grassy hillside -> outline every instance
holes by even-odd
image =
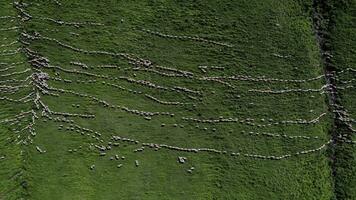
[[[7,2],[2,1],[0,4],[1,11],[0,24],[0,104],[0,199],[17,199],[25,194],[23,188],[26,184],[25,180],[24,165],[26,157],[26,153],[27,149],[20,145],[16,145],[13,141],[19,133],[15,133],[17,125],[24,126],[30,119],[24,118],[20,124],[14,124],[14,116],[22,111],[30,110],[31,106],[31,103],[24,104],[16,102],[17,97],[22,98],[32,91],[31,87],[24,87],[17,90],[16,86],[21,85],[25,86],[27,82],[22,82],[30,73],[25,71],[30,67],[24,63],[28,60],[18,49],[22,46],[18,41],[19,30],[17,21],[9,16],[16,16],[17,12],[13,8],[9,1]],[[5,86],[14,87],[7,89]],[[6,125],[5,120],[10,120]],[[14,94],[10,93],[17,92]]]
[[[0,181],[0,199],[243,199],[331,199],[335,193],[329,155],[326,150],[331,142],[329,131],[332,127],[333,114],[329,111],[327,98],[329,87],[326,82],[317,41],[314,34],[311,15],[312,4],[307,1],[246,0],[200,1],[158,1],[154,0],[126,1],[61,0],[55,1],[25,0],[19,3],[6,0],[0,3],[0,51],[0,98],[0,158]],[[351,93],[345,92],[345,108],[354,109]],[[338,53],[345,51],[341,34],[335,38]],[[336,56],[335,61],[352,66],[352,61]],[[346,81],[352,78],[352,71],[339,74]],[[26,87],[18,87],[27,76]],[[17,54],[5,55],[18,48]],[[180,164],[179,158],[186,160]]]

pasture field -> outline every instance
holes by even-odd
[[[116,199],[205,199],[351,199],[356,197],[354,120],[355,106],[355,25],[356,1],[327,1],[329,7],[318,10],[314,2],[303,0],[224,0],[220,1],[202,0],[133,0],[129,1],[113,0],[98,1],[90,0],[26,0],[20,1],[2,0],[0,6],[0,199]],[[328,37],[322,35],[321,40],[330,45],[321,45],[314,30],[330,32]],[[313,13],[321,11],[324,18],[313,18]],[[328,26],[317,26],[318,21],[323,25],[327,20]]]

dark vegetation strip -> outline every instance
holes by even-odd
[[[355,163],[356,159],[354,156],[354,148],[350,144],[343,142],[346,140],[352,140],[352,133],[347,124],[339,119],[346,117],[343,112],[334,112],[337,111],[344,111],[344,107],[340,106],[342,102],[337,90],[337,79],[334,72],[341,70],[335,62],[332,55],[335,52],[333,48],[332,34],[335,28],[338,11],[346,8],[350,4],[352,0],[314,0],[313,5],[312,14],[314,29],[319,45],[322,64],[324,68],[325,76],[327,84],[334,85],[330,89],[334,90],[328,94],[328,103],[330,112],[334,113],[334,118],[332,126],[330,130],[330,134],[333,140],[333,144],[330,147],[329,151],[330,157],[330,161],[332,172],[334,188],[334,199],[353,199],[351,188],[348,184],[355,178],[356,167]]]

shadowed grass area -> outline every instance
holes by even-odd
[[[328,46],[331,50],[333,56],[331,61],[336,67],[338,71],[346,70],[349,68],[355,68],[356,58],[355,49],[354,47],[356,43],[355,37],[356,35],[356,26],[355,22],[356,16],[356,1],[352,0],[347,1],[330,1],[329,4],[332,8],[329,13],[332,20],[330,30],[329,44]],[[335,159],[334,163],[335,169],[335,191],[337,199],[355,199],[356,178],[355,176],[356,168],[356,152],[354,147],[349,144],[340,144],[335,149]],[[340,88],[339,93],[339,100],[341,105],[343,105],[346,113],[346,118],[355,119],[356,114],[355,99],[356,95],[355,84],[355,71],[343,77],[340,77],[336,82]],[[350,140],[355,140],[355,135],[350,129],[342,125],[337,134],[343,135]],[[350,123],[355,127],[355,121]]]

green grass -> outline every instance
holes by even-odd
[[[6,126],[2,123],[0,123],[0,157],[3,157],[0,160],[0,199],[17,199],[25,194],[22,185],[24,185],[26,180],[26,174],[23,170],[25,161],[23,160],[23,156],[27,150],[19,145],[14,145],[11,141],[18,135],[11,130],[17,127],[14,126]],[[30,104],[20,105],[16,105],[16,103],[3,100],[0,100],[0,121],[1,121],[7,118],[13,118],[14,115],[22,111],[30,110]],[[7,45],[18,39],[18,31],[0,31],[0,45]],[[9,66],[4,63],[13,63],[26,61],[26,58],[20,54],[13,55],[0,56],[1,70]],[[16,11],[12,9],[12,5],[7,2],[0,2],[1,16],[16,15]],[[10,21],[6,19],[0,19],[0,28],[9,28],[17,25],[17,21]],[[28,66],[18,65],[15,68],[0,72],[2,75],[9,74],[16,71],[24,71]],[[26,88],[22,91],[21,91],[15,95],[8,95],[0,92],[1,97],[7,96],[13,98],[16,96],[22,96],[30,91]],[[0,51],[19,49],[19,44],[15,44],[10,46],[1,46]],[[0,85],[16,85],[13,83],[3,83],[1,82]],[[27,75],[19,75],[15,78],[22,79]],[[3,81],[7,78],[1,76],[0,81]],[[14,76],[10,76],[9,78],[14,78]]]
[[[356,34],[356,26],[355,22],[356,14],[355,15],[356,7],[356,1],[349,0],[351,1],[345,1],[341,3],[337,1],[331,1],[331,4],[335,9],[331,12],[333,16],[333,25],[331,29],[331,35],[330,39],[331,43],[331,49],[334,57],[332,59],[333,64],[337,67],[337,70],[345,70],[348,68],[354,68],[356,61],[355,48],[356,42],[355,38]],[[354,199],[356,195],[355,188],[356,190],[356,179],[355,175],[356,169],[356,152],[354,147],[347,144],[342,144],[335,150],[337,159],[335,160],[336,172],[335,184],[337,197],[341,199]],[[356,107],[355,106],[355,99],[356,95],[354,87],[346,90],[341,90],[339,95],[341,104],[345,107],[345,109],[351,118],[355,118]],[[346,84],[341,81],[355,80],[355,73],[351,73],[343,77],[340,77],[337,83],[343,87],[347,85],[355,85],[354,81]],[[348,129],[345,128],[338,131],[341,134],[345,134],[350,140],[355,140],[354,134]]]
[[[42,100],[52,111],[78,113],[95,114],[95,119],[70,118],[78,125],[101,132],[103,143],[95,139],[65,130],[69,123],[62,123],[51,120],[43,121],[43,116],[35,122],[37,134],[32,146],[2,145],[13,133],[1,124],[0,154],[10,156],[2,161],[6,167],[0,171],[0,190],[0,199],[108,199],[321,199],[330,199],[335,195],[328,154],[325,150],[310,154],[297,156],[282,160],[266,160],[231,156],[227,154],[195,153],[185,153],[162,149],[158,151],[147,148],[142,152],[133,153],[140,146],[122,142],[107,153],[105,157],[98,156],[98,151],[92,149],[90,144],[107,144],[113,134],[151,143],[166,144],[183,147],[205,147],[252,154],[281,155],[316,148],[328,141],[330,137],[328,132],[332,123],[325,94],[313,93],[265,95],[249,92],[250,89],[275,89],[321,88],[325,83],[323,79],[305,83],[267,83],[244,81],[228,81],[236,87],[231,88],[218,83],[178,77],[163,77],[153,73],[133,70],[127,60],[120,57],[76,52],[48,40],[32,40],[29,48],[48,58],[51,64],[67,69],[74,69],[116,77],[124,76],[171,88],[176,85],[203,92],[196,100],[189,98],[187,94],[154,89],[122,80],[109,80],[98,78],[96,83],[80,84],[75,80],[92,80],[92,77],[71,74],[55,69],[40,69],[53,77],[59,76],[74,81],[70,83],[48,80],[48,86],[90,94],[113,104],[145,111],[175,113],[174,117],[164,116],[155,116],[149,121],[140,116],[106,107],[88,98],[82,98],[69,94],[60,94],[60,98],[42,94]],[[304,79],[311,78],[324,74],[317,43],[314,35],[310,13],[311,4],[306,1],[249,0],[197,1],[152,1],[79,1],[61,0],[62,6],[56,5],[54,1],[24,1],[31,4],[25,9],[35,18],[25,22],[1,20],[5,27],[16,23],[29,33],[37,32],[44,36],[49,37],[78,48],[130,54],[151,61],[155,64],[193,72],[198,77],[243,75],[272,77],[282,79]],[[260,119],[279,121],[303,119],[312,120],[323,112],[327,113],[316,125],[281,125],[261,127],[238,123],[206,124],[183,121],[182,117],[205,118],[232,117],[241,119],[254,118],[256,123],[267,124]],[[211,40],[232,44],[232,48],[187,40],[167,39],[143,32],[142,28],[173,35],[197,36]],[[165,100],[192,103],[183,106],[161,105],[140,94],[135,94],[102,84],[103,80]],[[307,140],[244,135],[240,131],[267,132],[292,135],[305,135],[320,138]],[[90,21],[102,23],[106,26],[85,26],[77,28],[42,20],[35,17],[48,17],[65,21]],[[17,114],[20,110],[29,110],[30,102],[25,108],[1,101],[1,119]],[[107,64],[118,65],[122,69],[84,69],[70,64],[71,61],[79,61],[91,66]],[[8,179],[18,168],[22,170],[25,186],[19,186],[19,181]],[[1,3],[0,11],[15,16],[16,11],[8,2]],[[211,71],[204,73],[199,69],[200,65],[225,67],[224,71]],[[0,42],[2,37],[17,39],[20,32],[0,32]],[[110,161],[109,157],[115,155],[125,156],[126,160]],[[177,156],[188,157],[188,162],[184,164],[177,163]],[[24,60],[24,53],[3,61]],[[352,98],[345,98],[346,104],[353,110]],[[14,71],[31,67],[26,64],[18,67]],[[192,166],[196,167],[192,175],[186,172]],[[44,149],[46,153],[40,154],[34,146]],[[12,95],[21,98],[27,91]],[[139,160],[141,166],[135,167],[134,160]],[[64,124],[64,130],[58,130],[59,124]],[[288,56],[281,59],[273,54]],[[73,107],[72,104],[80,104],[79,108]],[[88,169],[94,164],[95,170]],[[80,35],[75,37],[71,31]],[[340,49],[344,46],[340,40]],[[122,162],[122,168],[116,168]],[[21,157],[20,150],[25,152]],[[8,190],[16,186],[16,190]]]

